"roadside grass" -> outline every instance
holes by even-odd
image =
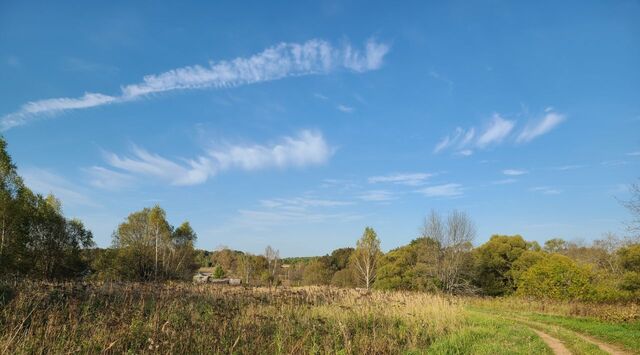
[[[529,319],[548,324],[552,324],[576,331],[609,343],[622,345],[627,349],[640,354],[640,321],[628,323],[608,323],[593,319],[585,318],[578,318],[534,313],[536,314],[522,314]]]
[[[482,313],[471,311],[467,313],[466,324],[458,331],[435,341],[428,350],[428,354],[546,354],[554,354],[546,345],[531,329],[516,322],[502,318],[493,317]]]
[[[640,306],[634,303],[620,304],[598,304],[579,302],[569,302],[525,300],[513,297],[505,298],[467,298],[466,303],[470,309],[493,315],[501,315],[512,318],[517,318],[532,326],[544,331],[563,341],[568,348],[578,353],[589,350],[585,340],[577,337],[571,331],[591,337],[605,343],[640,354]]]
[[[492,310],[492,314],[487,314],[487,310],[476,308],[470,308],[475,312],[479,312],[484,314],[487,316],[493,316],[499,318],[511,320],[534,329],[536,329],[548,334],[553,337],[559,339],[573,354],[609,354],[602,350],[596,345],[587,341],[580,337],[574,332],[555,325],[553,325],[532,321],[518,313],[511,313],[503,311],[496,312]]]

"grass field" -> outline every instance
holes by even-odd
[[[350,354],[373,353],[493,354],[500,353],[525,354],[553,354],[553,349],[540,337],[540,332],[558,340],[574,354],[607,353],[583,335],[628,353],[640,353],[640,325],[637,318],[611,320],[604,316],[578,317],[571,315],[571,306],[545,304],[553,310],[545,313],[521,301],[507,299],[495,300],[443,297],[421,293],[395,292],[362,293],[355,290],[324,287],[284,288],[279,289],[230,287],[181,283],[167,284],[70,284],[21,283],[4,290],[5,300],[0,302],[0,353],[235,353],[242,354],[271,353],[329,353]],[[633,304],[611,307],[621,314],[635,311]]]

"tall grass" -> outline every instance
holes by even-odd
[[[110,353],[307,353],[395,353],[425,349],[436,340],[464,326],[464,307],[455,300],[427,294],[394,292],[377,292],[362,294],[354,290],[323,287],[291,288],[279,289],[230,287],[179,283],[155,284],[120,283],[54,284],[22,282],[13,286],[13,297],[0,310],[0,353],[66,353],[70,352],[91,353],[103,352]]]
[[[570,317],[584,317],[597,319],[602,321],[620,323],[631,323],[640,322],[640,304],[632,302],[618,303],[594,303],[574,301],[533,300],[515,297],[489,298],[470,297],[465,300],[467,304],[485,309],[490,309],[514,311],[521,312],[542,313]]]

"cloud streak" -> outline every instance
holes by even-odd
[[[402,174],[396,174],[381,176],[376,176],[368,178],[368,182],[372,184],[381,183],[390,183],[404,185],[412,186],[416,186],[423,185],[427,179],[433,176],[435,174],[425,173],[404,173]]]
[[[450,134],[443,137],[434,147],[433,152],[436,154],[449,149],[454,151],[457,155],[464,156],[468,156],[472,155],[474,149],[486,149],[490,147],[499,145],[507,141],[519,143],[527,143],[542,135],[551,131],[566,119],[565,115],[555,112],[552,108],[548,108],[542,118],[539,119],[526,125],[518,134],[515,130],[518,121],[506,119],[498,113],[494,114],[491,119],[483,129],[477,129],[473,127],[466,129],[458,127]]]
[[[528,174],[528,172],[527,170],[515,169],[506,169],[502,171],[503,174],[509,176],[518,176]]]
[[[163,73],[145,76],[141,82],[122,86],[119,94],[114,96],[89,92],[80,97],[74,98],[64,97],[27,102],[17,111],[3,116],[0,120],[0,129],[4,131],[27,123],[42,116],[50,116],[67,111],[85,109],[115,103],[127,102],[159,93],[180,90],[211,88],[228,88],[298,76],[326,74],[339,69],[360,73],[378,69],[382,66],[384,58],[390,49],[390,45],[371,39],[367,41],[363,49],[357,49],[348,44],[337,46],[323,40],[314,39],[303,43],[281,43],[266,49],[260,53],[245,58],[241,57],[226,61],[210,62],[207,66],[195,65],[174,69]]]
[[[321,133],[307,130],[303,130],[298,135],[284,137],[277,143],[265,145],[228,145],[218,149],[210,149],[204,154],[191,159],[183,159],[179,161],[175,161],[134,146],[130,156],[120,156],[114,153],[105,152],[105,159],[110,166],[118,171],[97,167],[92,168],[95,173],[99,169],[110,174],[114,173],[136,175],[155,178],[176,185],[193,185],[203,183],[220,172],[233,169],[249,171],[273,168],[302,167],[327,163],[334,151],[325,140]],[[94,178],[94,181],[102,181],[103,179]]]
[[[551,109],[547,109],[546,113],[541,119],[536,122],[531,123],[524,128],[524,129],[519,135],[516,140],[519,143],[524,143],[529,142],[534,139],[542,135],[547,133],[553,129],[565,120],[566,116],[552,111]]]
[[[455,183],[446,184],[431,186],[418,190],[417,192],[421,193],[427,197],[455,197],[463,195],[463,189],[462,185]]]

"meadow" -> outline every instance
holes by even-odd
[[[185,353],[281,354],[312,353],[364,354],[428,353],[433,354],[482,353],[546,354],[555,353],[540,333],[559,341],[574,354],[609,353],[599,345],[606,345],[618,353],[640,353],[640,310],[635,304],[609,305],[604,309],[595,305],[531,302],[520,299],[487,299],[444,296],[415,292],[389,291],[366,291],[328,287],[233,287],[179,282],[151,283],[54,283],[19,281],[2,287],[0,319],[0,352],[17,354],[36,353]]]

